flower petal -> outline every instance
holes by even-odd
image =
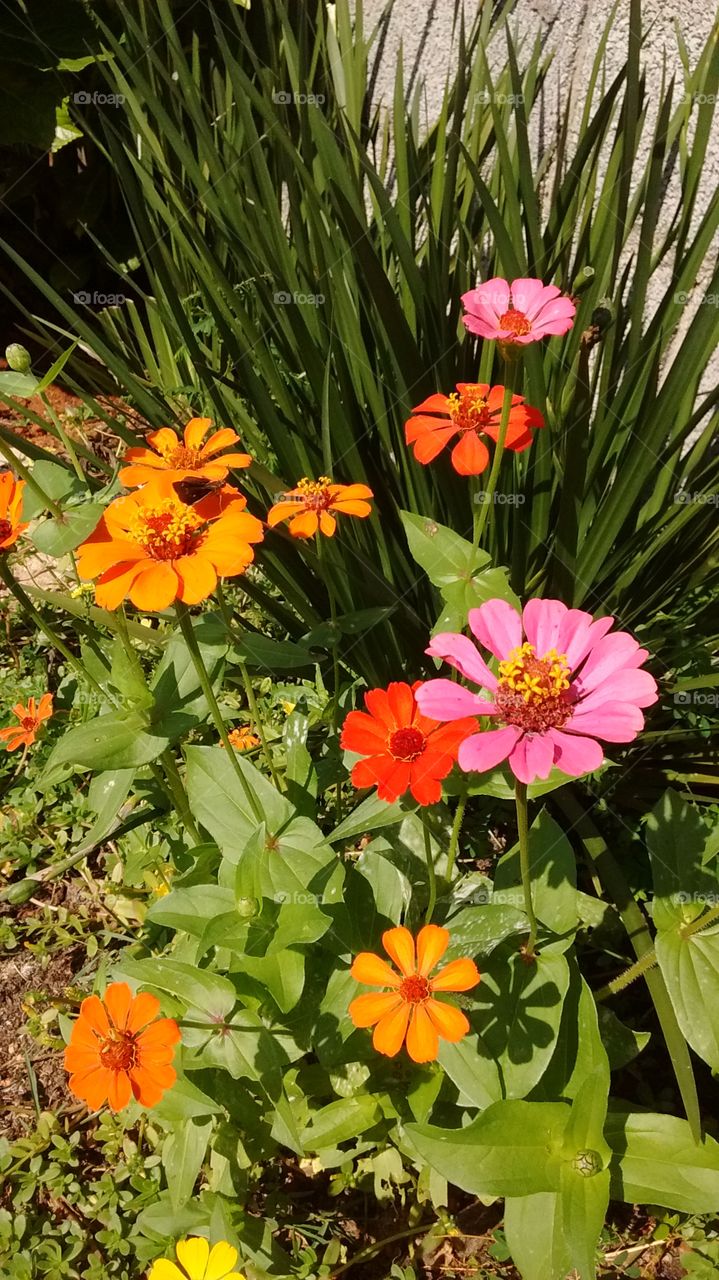
[[[410,1006],[406,1001],[402,1001],[397,1008],[380,1019],[375,1028],[372,1039],[373,1047],[379,1052],[387,1056],[394,1057],[400,1050],[404,1041],[410,1014]]]
[[[522,624],[518,611],[507,602],[501,599],[492,599],[479,607],[469,611],[468,618],[469,626],[478,641],[496,657],[500,659],[506,658],[512,649],[522,646]]]
[[[426,1011],[441,1038],[453,1043],[462,1039],[470,1030],[469,1023],[464,1013],[453,1005],[431,999],[426,1002]]]
[[[557,768],[574,777],[580,777],[595,770],[601,766],[603,759],[603,750],[600,744],[593,738],[571,734],[553,728],[548,734],[554,745],[555,753],[554,762]]]
[[[415,946],[413,937],[409,930],[402,925],[383,932],[382,943],[384,948],[405,977],[415,973]]]
[[[463,957],[449,962],[431,980],[432,992],[462,992],[471,989],[480,982],[480,974],[473,960]]]
[[[358,996],[350,1003],[348,1011],[354,1025],[359,1028],[373,1026],[383,1017],[394,1010],[402,1002],[397,992],[384,992],[382,993],[369,993]]]
[[[452,465],[457,473],[463,475],[477,475],[483,472],[489,464],[489,451],[477,432],[472,430],[463,432],[460,439],[452,450],[451,457]]]
[[[210,1252],[209,1244],[207,1240],[201,1237],[193,1237],[177,1243],[176,1248],[176,1255],[181,1265],[187,1273],[190,1280],[204,1280],[205,1274]]]
[[[238,1258],[238,1251],[226,1241],[216,1243],[211,1251],[205,1274],[204,1280],[224,1280],[233,1269]]]
[[[509,756],[521,734],[521,730],[515,726],[507,726],[496,730],[485,730],[466,739],[459,747],[458,760],[461,769],[467,772],[488,772]]]
[[[449,722],[480,714],[487,714],[493,712],[493,706],[476,694],[451,680],[442,677],[425,682],[417,692],[416,697],[421,713],[439,722]]]
[[[417,937],[417,972],[425,978],[435,966],[444,954],[449,944],[450,935],[447,929],[433,924],[428,924],[421,929]]]
[[[376,954],[368,952],[362,952],[355,957],[351,969],[351,976],[358,982],[372,986],[385,986],[398,987],[401,979],[385,960]]]
[[[518,740],[509,757],[509,767],[520,782],[531,784],[538,778],[545,780],[549,775],[554,761],[554,744],[547,734],[526,734]]]
[[[431,656],[442,658],[467,678],[479,685],[493,691],[497,686],[497,680],[480,654],[475,644],[467,637],[459,633],[441,632],[433,636],[425,652]]]
[[[418,1063],[430,1062],[436,1060],[439,1048],[439,1039],[437,1029],[423,1005],[418,1003],[414,1008],[407,1033],[407,1051],[412,1060]]]

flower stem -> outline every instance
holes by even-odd
[[[433,917],[436,904],[437,891],[436,886],[436,875],[431,844],[431,834],[427,825],[423,823],[424,833],[424,839],[428,878],[428,903],[425,918],[425,924],[429,924]]]
[[[187,794],[174,758],[168,747],[160,756],[160,760],[164,769],[169,789],[181,820],[189,835],[196,845],[202,844],[202,839],[191,812]]]
[[[191,618],[186,606],[178,600],[175,607],[181,631],[194,665],[202,691],[208,704],[215,726],[257,822],[263,823],[263,816],[259,804],[243,773],[232,744],[203,661],[192,625]]]
[[[595,999],[598,1003],[623,990],[640,977],[646,973],[657,964],[657,958],[654,948],[646,951],[630,966],[620,974],[594,993]]]
[[[0,438],[0,454],[8,464],[10,468],[18,474],[37,495],[43,504],[52,514],[59,521],[63,520],[64,516],[62,509],[57,503],[46,494],[34,479],[32,473],[4,441]]]
[[[474,526],[473,550],[478,548],[493,505],[505,444],[509,423],[513,392],[509,364],[505,364],[505,382],[498,438],[495,445],[493,460],[487,485],[479,511],[475,513]],[[475,502],[479,496],[477,492],[474,496]]]
[[[73,443],[64,429],[58,416],[53,409],[45,392],[40,392],[40,399],[48,414],[70,459],[76,475],[85,486],[87,482],[86,477],[79,462]]]
[[[239,664],[249,708],[252,725],[260,740],[264,757],[274,784],[279,791],[283,790],[280,778],[275,768],[271,751],[265,734],[254,691],[246,664],[240,659]],[[232,615],[219,581],[216,590],[218,600],[228,634],[232,636],[234,631]]]
[[[515,797],[520,855],[520,867],[526,914],[529,920],[530,930],[523,954],[530,958],[534,957],[538,927],[532,897],[527,791],[527,784],[515,780]]]
[[[90,688],[104,700],[108,700],[107,695],[98,683],[86,670],[80,660],[76,657],[57,633],[44,619],[13,575],[7,563],[6,556],[0,552],[0,578],[24,611],[40,629],[54,648],[63,655],[68,664]]]
[[[331,706],[331,721],[333,733],[337,737],[338,729],[338,721],[340,686],[340,677],[337,628],[337,613],[335,595],[322,546],[323,535],[317,531],[317,553],[320,570],[328,595],[332,633],[333,689],[333,696]],[[340,823],[342,816],[341,782],[338,776],[336,785],[335,800],[336,821]]]
[[[467,802],[467,795],[462,795],[459,800],[455,813],[450,839],[445,876],[446,880],[450,883],[454,872],[455,863],[458,850],[459,838]]]

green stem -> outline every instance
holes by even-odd
[[[454,872],[455,863],[458,850],[459,838],[467,802],[467,795],[462,795],[459,799],[455,814],[450,838],[445,875],[446,880],[451,884],[452,877]]]
[[[568,786],[556,793],[556,802],[563,810],[581,840],[598,873],[603,886],[614,902],[638,959],[653,949],[653,940],[644,916],[633,895],[622,869],[584,809]],[[692,1065],[686,1041],[680,1028],[660,968],[652,967],[647,970],[644,976],[663,1034],[692,1134],[696,1142],[701,1141],[701,1117]]]
[[[46,494],[34,479],[31,472],[6,443],[0,437],[0,454],[8,464],[10,468],[18,474],[36,494],[42,503],[52,514],[60,522],[64,517],[62,509],[57,503]]]
[[[656,952],[651,948],[642,954],[639,959],[620,974],[594,993],[596,1002],[601,1002],[625,989],[657,964]]]
[[[250,712],[251,724],[260,739],[263,755],[273,781],[278,791],[283,791],[282,782],[275,768],[271,750],[265,733],[256,698],[248,670],[244,662],[240,661],[239,664]]]
[[[340,682],[336,600],[326,559],[323,549],[323,535],[317,532],[317,554],[321,575],[327,590],[330,610],[330,618],[332,629],[333,693],[331,708],[331,721],[333,733],[337,737],[338,729]],[[341,820],[342,814],[341,784],[338,776],[336,787],[335,800],[336,820],[338,824]]]
[[[0,578],[24,611],[34,622],[50,642],[63,656],[69,665],[90,688],[104,700],[108,700],[108,695],[86,670],[81,662],[72,652],[56,632],[44,619],[10,571],[5,554],[0,553]]]
[[[386,1247],[399,1241],[423,1234],[428,1231],[433,1224],[425,1223],[413,1228],[404,1230],[377,1241],[360,1252],[352,1259],[330,1273],[327,1280],[335,1280],[359,1263],[369,1259]]]
[[[494,504],[494,495],[496,490],[507,434],[513,393],[512,384],[513,379],[510,375],[510,366],[505,364],[505,382],[498,438],[495,446],[493,459],[487,486],[484,492],[482,504],[474,522],[473,550],[477,549],[489,517],[490,510]],[[475,501],[480,494],[474,494]]]
[[[437,893],[436,880],[436,875],[431,844],[431,834],[426,824],[423,824],[424,834],[425,853],[427,866],[428,878],[428,903],[425,918],[425,924],[429,924],[433,918],[436,902]]]
[[[208,704],[216,729],[225,748],[232,767],[236,774],[258,824],[262,823],[264,819],[258,802],[243,773],[234,748],[230,742],[228,732],[203,661],[192,625],[191,618],[186,606],[178,600],[175,607],[180,627],[192,659],[202,691]]]
[[[196,845],[202,844],[202,839],[191,812],[187,794],[174,758],[168,747],[159,757],[164,769],[169,789],[181,820],[189,835]]]
[[[520,855],[520,867],[525,906],[530,925],[529,935],[525,947],[525,954],[530,958],[534,957],[538,927],[532,898],[527,789],[527,784],[515,780],[515,797]]]
[[[710,909],[697,919],[681,927],[680,932],[684,939],[702,931],[716,922],[719,918],[719,904]]]
[[[85,486],[87,482],[85,475],[79,462],[72,442],[61,424],[59,417],[55,413],[45,393],[41,391],[40,399],[56,429],[59,437],[70,459],[77,476]]]

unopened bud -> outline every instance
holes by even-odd
[[[14,343],[7,346],[5,353],[5,358],[10,369],[15,372],[22,373],[27,373],[31,367],[31,358],[29,353],[26,348],[19,344]]]

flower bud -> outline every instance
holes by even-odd
[[[5,358],[10,369],[15,372],[22,373],[27,373],[31,367],[31,358],[29,353],[26,348],[19,344],[14,343],[7,346],[5,353]]]

